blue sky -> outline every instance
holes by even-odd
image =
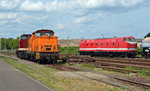
[[[119,37],[128,36],[133,36],[137,38],[143,38],[146,34],[150,32],[150,0],[0,0],[0,37],[4,37],[8,38],[10,37],[15,38],[19,36],[24,33],[31,33],[39,29],[49,29],[54,30],[56,35],[61,39],[66,39],[68,35],[70,39],[89,38],[87,39],[96,38],[102,38],[102,34],[106,37],[111,37],[115,36]]]

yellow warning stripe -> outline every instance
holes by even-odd
[[[59,59],[61,59],[61,53],[59,53]]]
[[[36,53],[36,59],[40,59],[40,53]]]

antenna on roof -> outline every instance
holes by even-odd
[[[103,36],[105,35],[101,34],[103,38],[105,37]]]

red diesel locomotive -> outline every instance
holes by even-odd
[[[27,57],[25,56],[27,51],[28,51],[29,40],[32,35],[30,34],[24,34],[20,36],[19,43],[19,48],[16,53],[18,57],[23,58]]]
[[[137,44],[137,43],[134,37],[130,36],[129,37],[115,38],[99,39],[86,39],[82,40],[82,41],[79,46],[79,51],[80,55],[84,55],[97,56],[103,56],[118,57],[134,57],[136,56]]]

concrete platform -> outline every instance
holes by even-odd
[[[1,60],[0,61],[0,91],[53,91],[53,90],[44,85],[33,79],[27,76],[21,72],[17,70],[8,64]]]

